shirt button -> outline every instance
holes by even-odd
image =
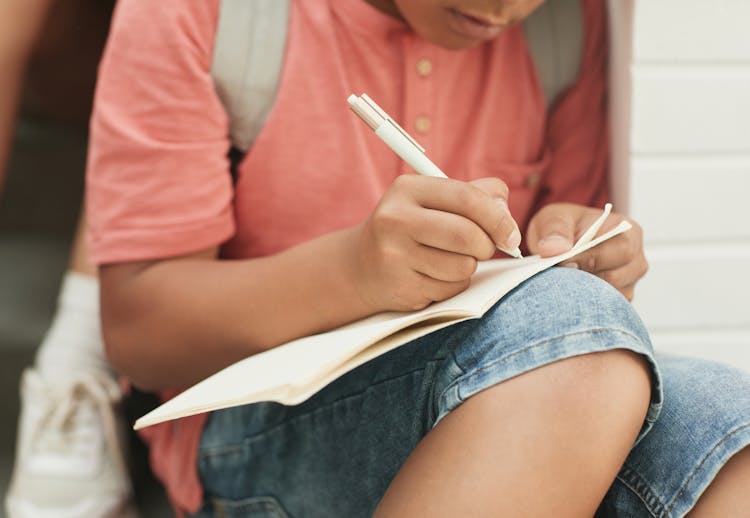
[[[526,177],[525,182],[524,182],[526,187],[529,188],[535,188],[539,183],[541,179],[541,175],[538,173],[533,173]]]
[[[415,121],[415,127],[418,132],[424,134],[430,130],[431,126],[431,120],[426,116],[418,116]]]
[[[427,76],[431,73],[432,69],[432,62],[428,59],[419,59],[416,64],[416,70],[418,74],[423,77]]]

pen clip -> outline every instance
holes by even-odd
[[[389,123],[396,129],[411,143],[421,152],[425,153],[425,149],[381,108],[366,94],[362,93],[360,97],[363,101],[379,115],[383,118],[386,123]]]

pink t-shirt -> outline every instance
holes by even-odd
[[[543,94],[520,26],[507,30],[494,41],[465,51],[449,51],[424,41],[401,22],[374,9],[363,0],[293,0],[286,53],[278,95],[270,117],[239,169],[238,181],[233,188],[228,161],[227,118],[209,74],[220,0],[120,0],[102,65],[91,130],[87,201],[91,258],[99,264],[172,257],[222,244],[223,257],[248,258],[271,254],[333,230],[359,223],[369,214],[393,178],[410,170],[348,109],[348,94],[366,92],[418,139],[433,160],[452,178],[467,180],[495,174],[510,186],[510,208],[523,230],[533,212],[546,203],[562,201],[601,206],[607,196],[606,41],[604,0],[582,0],[585,16],[585,45],[580,78],[547,115]],[[152,465],[178,509],[195,512],[201,504],[202,490],[197,474],[197,451],[205,415],[152,427],[143,434],[150,443]]]

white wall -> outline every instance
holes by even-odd
[[[750,369],[750,167],[750,31],[750,0],[610,0],[612,39],[613,184],[616,192],[615,208],[628,213],[644,227],[650,271],[637,290],[635,304],[650,329],[657,349],[719,359]]]

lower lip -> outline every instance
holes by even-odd
[[[452,10],[448,10],[449,16],[449,22],[453,30],[469,38],[483,40],[489,40],[494,38],[499,35],[503,28],[499,26],[486,24],[468,16],[466,16],[457,11]]]

